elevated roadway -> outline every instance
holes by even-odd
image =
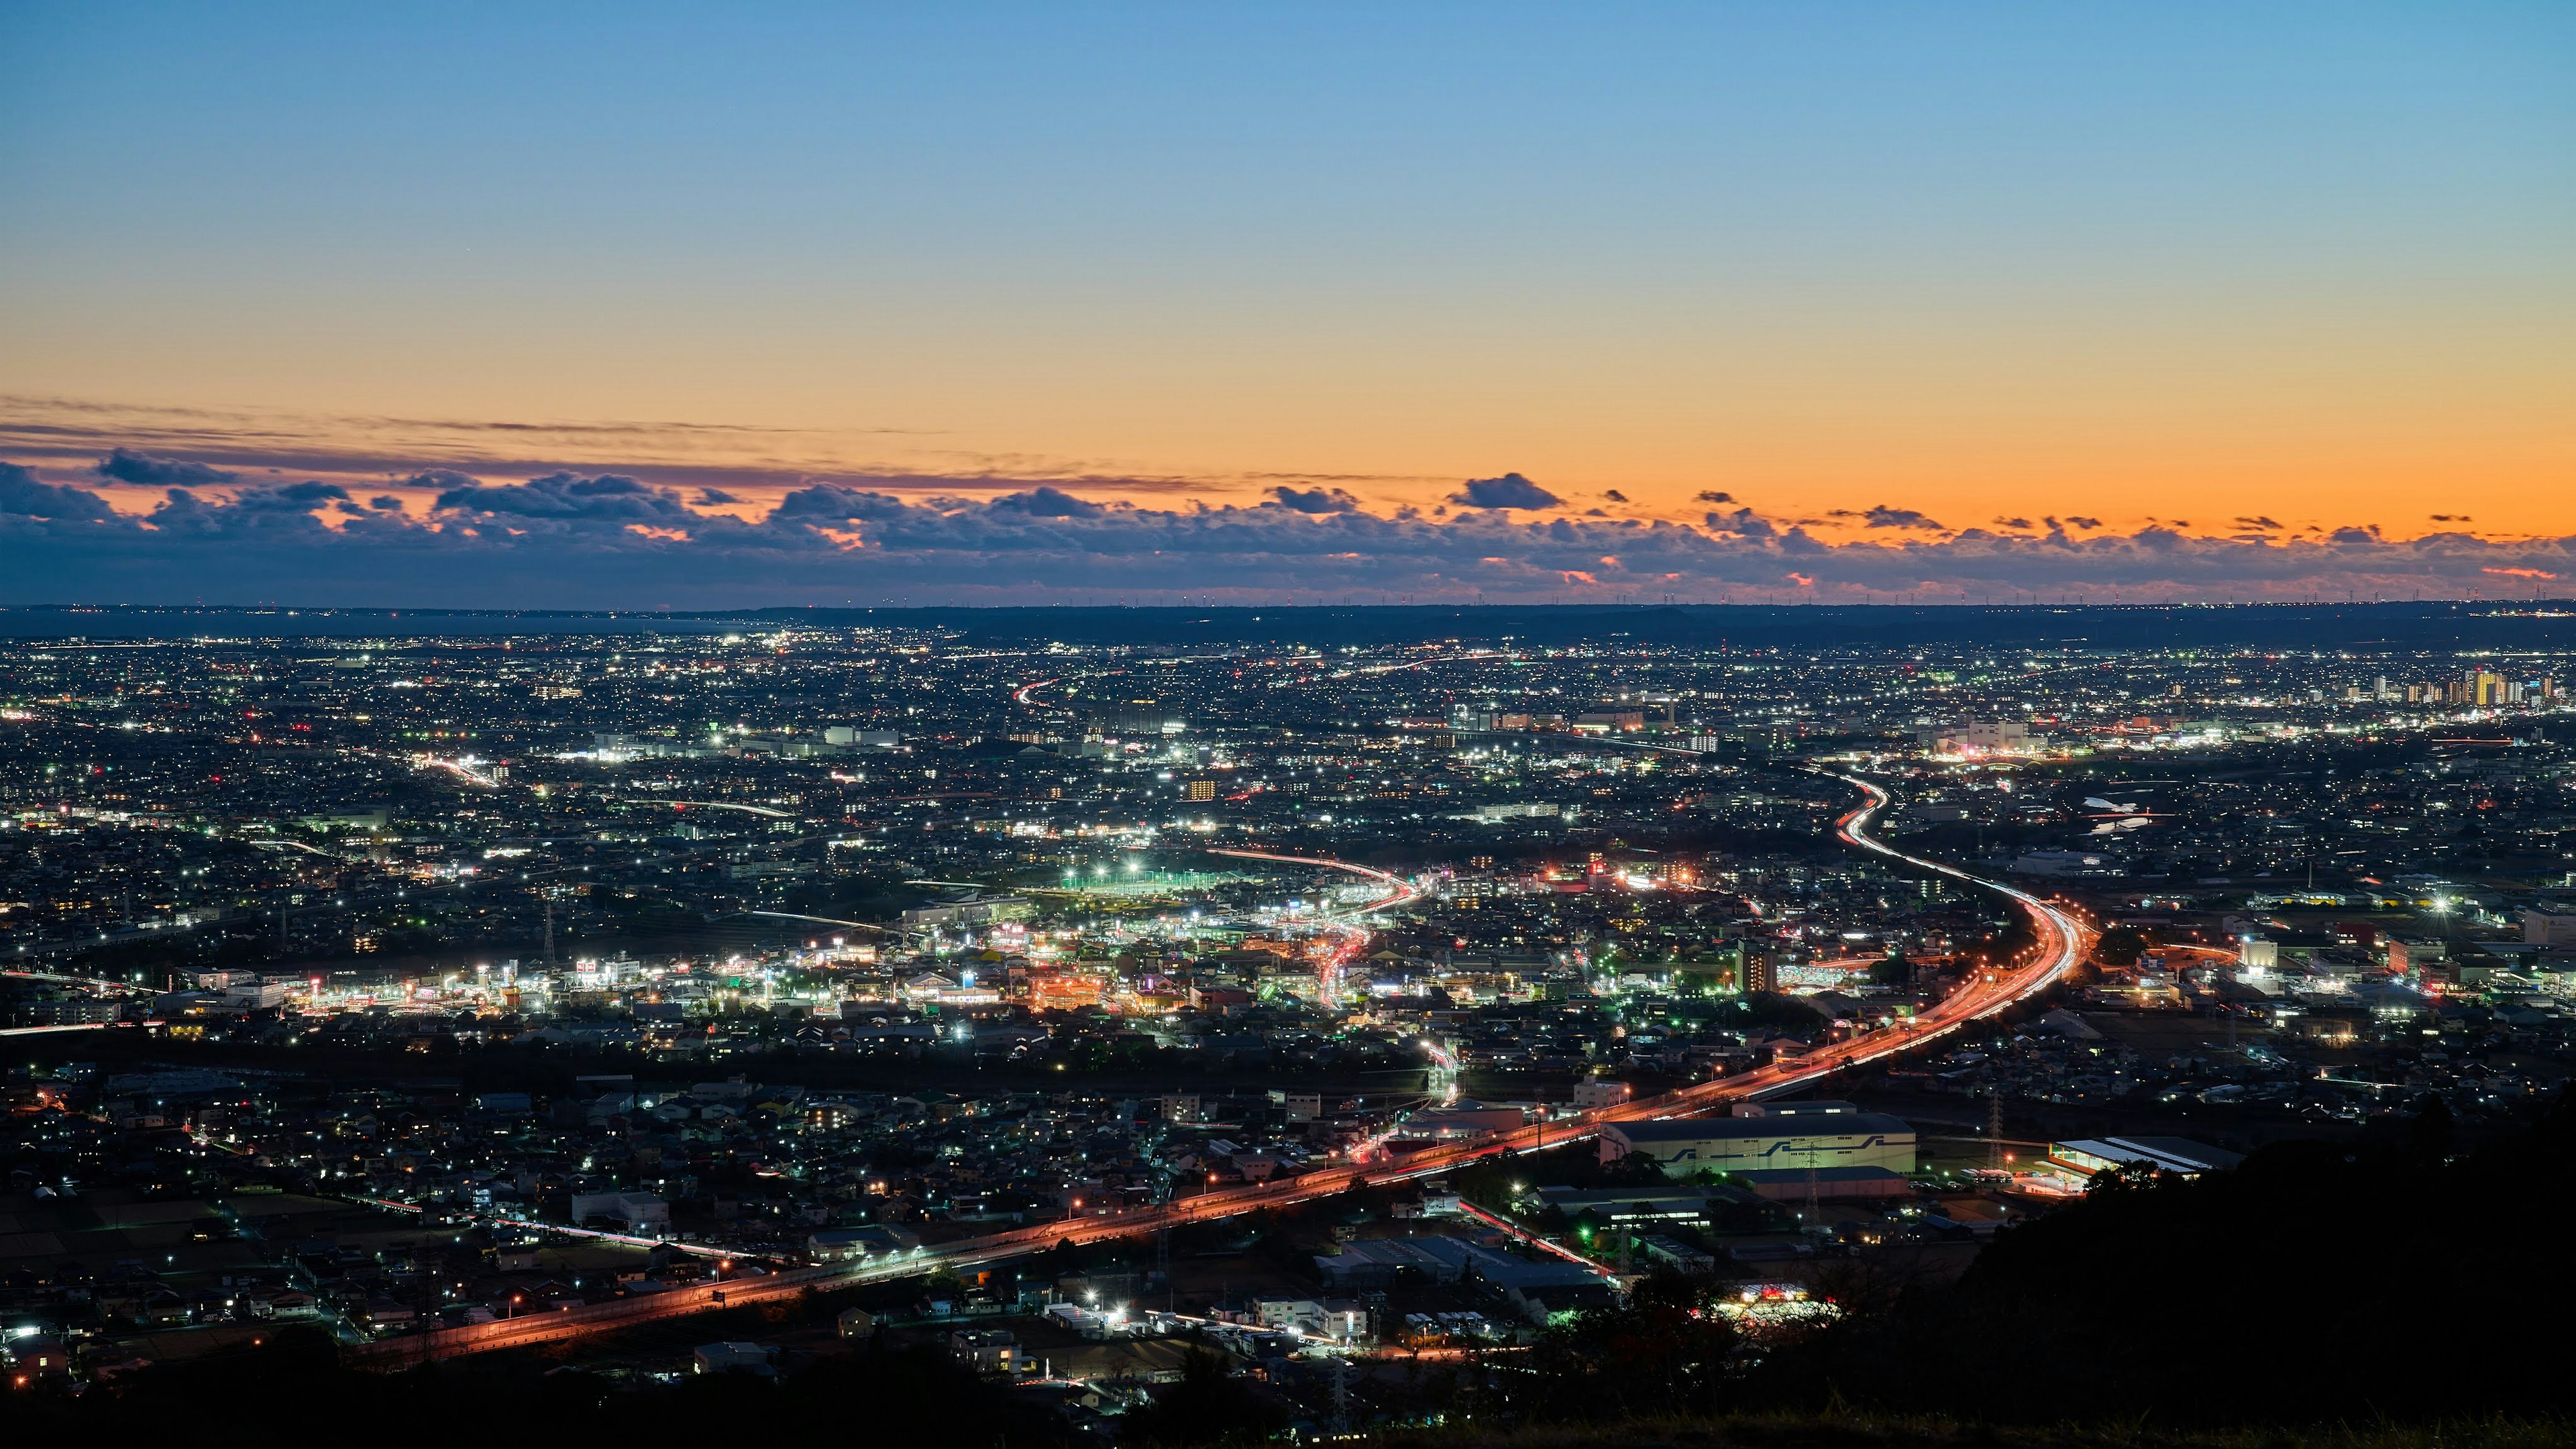
[[[1377,1153],[1277,1182],[1213,1190],[1161,1204],[1037,1224],[862,1264],[826,1265],[668,1290],[662,1293],[370,1343],[347,1350],[355,1362],[388,1367],[583,1336],[712,1309],[919,1275],[939,1269],[969,1269],[1028,1255],[1063,1242],[1086,1243],[1311,1201],[1362,1185],[1382,1185],[1435,1176],[1481,1160],[1595,1137],[1605,1124],[1690,1116],[1811,1086],[1840,1070],[1920,1047],[2047,988],[2085,959],[2092,932],[2073,912],[2029,891],[1897,850],[1871,835],[1870,826],[1891,801],[1884,788],[1856,776],[1834,775],[1865,797],[1835,825],[1839,838],[1852,847],[2003,895],[2028,916],[2035,942],[2012,960],[1984,971],[1908,1023],[1823,1046],[1801,1056],[1665,1094],[1459,1144],[1398,1156]],[[1349,871],[1412,890],[1387,872],[1314,858],[1232,851],[1228,854]]]

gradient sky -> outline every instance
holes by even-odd
[[[1093,7],[661,5],[0,5],[0,458],[141,516],[165,492],[94,471],[116,446],[223,469],[204,499],[291,477],[362,491],[442,467],[505,486],[561,468],[727,492],[746,521],[811,481],[981,504],[1048,484],[1090,501],[1255,506],[1273,486],[1343,488],[1367,514],[1447,519],[1463,480],[1522,473],[1565,505],[1517,516],[1704,521],[1707,491],[1826,543],[1949,542],[1965,528],[2047,536],[2047,517],[2090,518],[2104,536],[2319,538],[2340,527],[2518,543],[2576,536],[2576,6],[2325,4]],[[449,484],[391,490],[426,527]]]

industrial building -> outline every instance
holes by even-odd
[[[2050,1146],[2049,1158],[2052,1165],[2067,1168],[2083,1176],[2136,1164],[2147,1164],[2158,1171],[2188,1177],[2231,1169],[2243,1161],[2243,1155],[2186,1139],[2167,1137],[2113,1137],[2059,1142]]]
[[[1900,1197],[1911,1190],[1907,1179],[1916,1167],[1917,1134],[1903,1119],[1876,1113],[1825,1112],[1604,1124],[1600,1134],[1601,1158],[1606,1163],[1636,1152],[1650,1158],[1669,1172],[1721,1171],[1768,1199]]]
[[[1703,1220],[1729,1206],[1754,1202],[1754,1194],[1721,1185],[1675,1183],[1671,1184],[1579,1189],[1569,1186],[1542,1186],[1531,1196],[1570,1219],[1590,1210],[1615,1226],[1626,1227],[1646,1222]]]

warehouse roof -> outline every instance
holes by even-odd
[[[1808,1117],[1678,1118],[1605,1124],[1604,1131],[1615,1131],[1632,1145],[1647,1143],[1772,1138],[1792,1136],[1845,1136],[1899,1133],[1911,1135],[1916,1129],[1901,1118],[1879,1113],[1835,1114]]]
[[[2122,1164],[2147,1163],[2163,1171],[2191,1174],[2231,1169],[2243,1161],[2243,1155],[2187,1139],[2168,1137],[2113,1137],[2101,1139],[2081,1139],[2056,1143],[2053,1152],[2072,1153]]]

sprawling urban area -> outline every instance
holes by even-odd
[[[16,1386],[74,1392],[302,1327],[364,1367],[517,1354],[631,1383],[779,1375],[893,1344],[936,1353],[1067,1429],[1105,1441],[1212,1360],[1285,1433],[1433,1423],[1548,1348],[1550,1329],[1692,1280],[1753,1353],[1829,1324],[1890,1284],[1951,1281],[2024,1227],[2108,1192],[2228,1173],[2263,1149],[2439,1130],[2469,1145],[2530,1119],[2576,1064],[2576,651],[2351,643],[2130,647],[2062,637],[1838,646],[1473,636],[1298,642],[1293,609],[1234,643],[1104,643],[898,617],[290,628],[281,617],[16,640],[0,657],[0,947],[7,1074],[0,1227],[0,1347]]]

